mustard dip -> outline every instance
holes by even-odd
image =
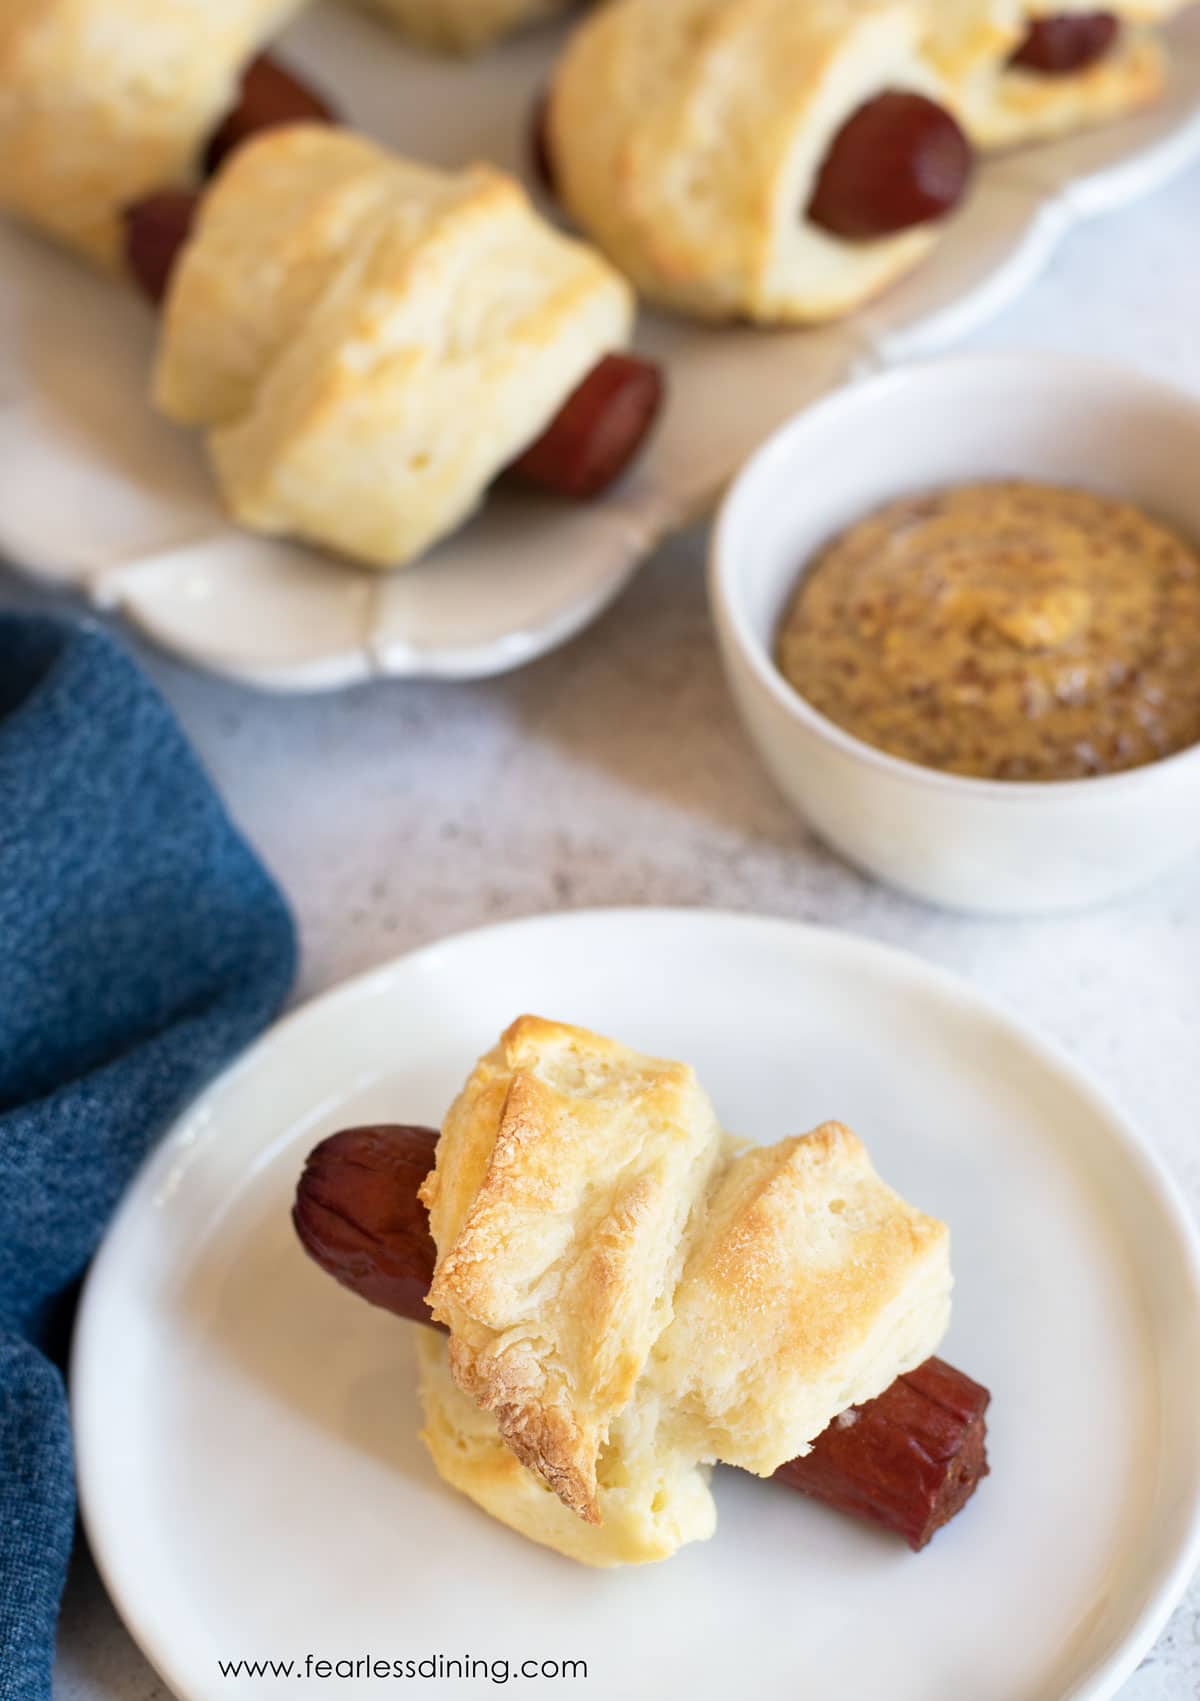
[[[776,661],[785,677],[815,708],[851,734],[897,757],[952,773],[1012,780],[1060,780],[1135,768],[1200,741],[1200,554],[1134,506],[1081,490],[1015,481],[967,485],[893,501],[835,539],[802,576],[779,627]]]

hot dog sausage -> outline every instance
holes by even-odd
[[[1013,65],[1045,75],[1062,75],[1082,70],[1103,58],[1113,46],[1120,29],[1120,21],[1112,13],[1098,12],[1056,15],[1032,20],[1025,39],[1010,60]]]
[[[182,190],[163,190],[123,209],[125,259],[131,275],[151,302],[158,304],[164,298],[175,261],[190,232],[200,200],[199,192]]]
[[[972,146],[951,114],[928,97],[907,91],[887,91],[860,107],[838,131],[825,157],[807,211],[808,218],[831,233],[851,242],[886,237],[945,216],[960,202],[968,184],[973,164]]]
[[[571,500],[586,501],[608,488],[624,470],[645,441],[661,406],[664,385],[660,369],[652,363],[628,354],[610,354],[602,359],[568,397],[545,431],[507,470],[522,482],[538,485]]]
[[[781,1466],[774,1476],[805,1495],[894,1531],[917,1552],[962,1508],[989,1469],[986,1456],[986,1410],[991,1397],[986,1389],[936,1357],[901,1376],[879,1397],[841,1416],[817,1439],[810,1454]]]
[[[240,98],[209,141],[204,157],[205,174],[212,174],[232,150],[253,135],[282,124],[306,121],[335,123],[338,118],[329,103],[273,58],[265,54],[257,57],[247,66],[241,81]]]
[[[433,1323],[425,1300],[437,1257],[425,1210],[416,1193],[433,1164],[438,1132],[425,1127],[384,1125],[354,1128],[337,1133],[319,1144],[309,1156],[298,1186],[292,1215],[296,1232],[306,1251],[327,1273],[369,1302],[411,1320]]]
[[[941,1360],[932,1359],[892,1384],[881,1396],[835,1421],[814,1443],[810,1454],[783,1465],[774,1475],[784,1484],[849,1515],[875,1522],[901,1535],[916,1551],[962,1507],[988,1469],[985,1444],[988,1391]],[[406,1319],[431,1323],[424,1295],[433,1275],[436,1252],[417,1190],[433,1164],[438,1132],[424,1127],[384,1125],[347,1130],[322,1142],[310,1155],[297,1187],[292,1219],[304,1248],[318,1264],[348,1289]]]

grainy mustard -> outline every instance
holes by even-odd
[[[1200,557],[1195,548],[1130,504],[1082,490],[1016,481],[967,485],[893,501],[840,535],[803,574],[783,617],[777,640],[777,663],[786,678],[815,708],[850,733],[893,755],[948,772],[1001,779],[1058,780],[1132,769],[1200,741]]]

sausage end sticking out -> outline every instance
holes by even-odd
[[[302,122],[337,122],[337,115],[328,102],[277,61],[264,53],[251,61],[242,75],[239,100],[210,139],[204,155],[204,173],[211,176],[231,152],[249,137],[283,124]]]
[[[801,1493],[890,1530],[917,1552],[963,1507],[989,1469],[986,1453],[986,1410],[991,1398],[988,1390],[942,1360],[933,1357],[898,1379],[879,1397],[842,1415],[818,1438],[809,1454],[781,1466],[775,1477]]]
[[[200,198],[198,192],[185,190],[164,190],[133,203],[123,209],[124,253],[128,269],[145,296],[156,305],[161,303],[166,293],[175,262],[192,229]]]
[[[959,204],[969,183],[973,165],[973,148],[953,116],[934,101],[910,91],[887,91],[861,106],[841,127],[824,158],[806,216],[822,228],[847,241],[869,241],[896,234],[946,216]]]
[[[1120,30],[1120,20],[1111,13],[1099,11],[1087,13],[1066,13],[1031,20],[1025,39],[1009,61],[1014,66],[1043,75],[1067,75],[1087,68],[1105,57],[1115,43]]]
[[[665,385],[659,367],[632,355],[612,354],[604,356],[570,395],[545,431],[508,469],[509,474],[524,483],[538,485],[570,500],[585,501],[600,494],[618,478],[640,449],[660,410]]]
[[[310,1154],[298,1185],[292,1215],[297,1234],[308,1255],[338,1282],[371,1303],[412,1320],[433,1324],[425,1298],[437,1258],[425,1210],[416,1193],[434,1163],[438,1131],[420,1126],[385,1126],[352,1127],[323,1140]]]

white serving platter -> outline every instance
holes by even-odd
[[[117,607],[141,631],[180,657],[261,687],[295,691],[331,689],[378,676],[479,677],[516,667],[568,638],[605,607],[662,535],[706,511],[746,455],[788,415],[857,372],[942,349],[1003,306],[1035,276],[1073,224],[1146,194],[1200,154],[1200,16],[1174,25],[1174,74],[1168,97],[1150,114],[1072,140],[987,162],[966,208],[925,267],[843,326],[796,333],[701,327],[647,312],[638,344],[668,365],[672,395],[665,421],[638,469],[606,500],[577,509],[507,493],[493,495],[477,518],[416,567],[386,577],[357,570],[301,545],[257,539],[232,527],[220,512],[197,440],[154,417],[145,399],[155,327],[145,306],[19,228],[0,226],[0,556],[41,580],[80,591],[100,607]],[[539,32],[470,63],[439,60],[409,50],[380,20],[331,2],[302,17],[280,50],[335,97],[347,119],[402,150],[451,167],[484,157],[527,175],[528,115],[561,43],[561,29]]]
[[[124,1621],[179,1701],[280,1701],[328,1693],[330,1683],[298,1678],[305,1659],[585,1660],[586,1681],[512,1683],[518,1695],[567,1690],[609,1701],[729,1701],[1106,1701],[1136,1667],[1185,1584],[1200,1547],[1200,1268],[1194,1231],[1143,1139],[1074,1064],[959,981],[893,949],[792,923],[701,911],[588,912],[514,923],[434,944],[332,993],[276,1026],[180,1118],[127,1195],[85,1286],[71,1380],[81,1502],[94,1555]],[[478,1053],[523,1009],[589,1024],[650,1052],[693,1060],[726,1128],[767,1141],[838,1116],[861,1132],[883,1177],[951,1226],[956,1289],[944,1356],[990,1386],[989,1475],[965,1510],[917,1556],[896,1540],[736,1470],[716,1473],[717,1534],[658,1565],[597,1573],[524,1541],[442,1484],[420,1442],[411,1326],[347,1294],[304,1257],[288,1209],[307,1150],[336,1127],[383,1120],[437,1123]],[[220,1661],[295,1661],[294,1675],[222,1676]],[[343,1683],[357,1701],[410,1688],[402,1676]],[[437,1682],[446,1697],[494,1696],[496,1679]]]

